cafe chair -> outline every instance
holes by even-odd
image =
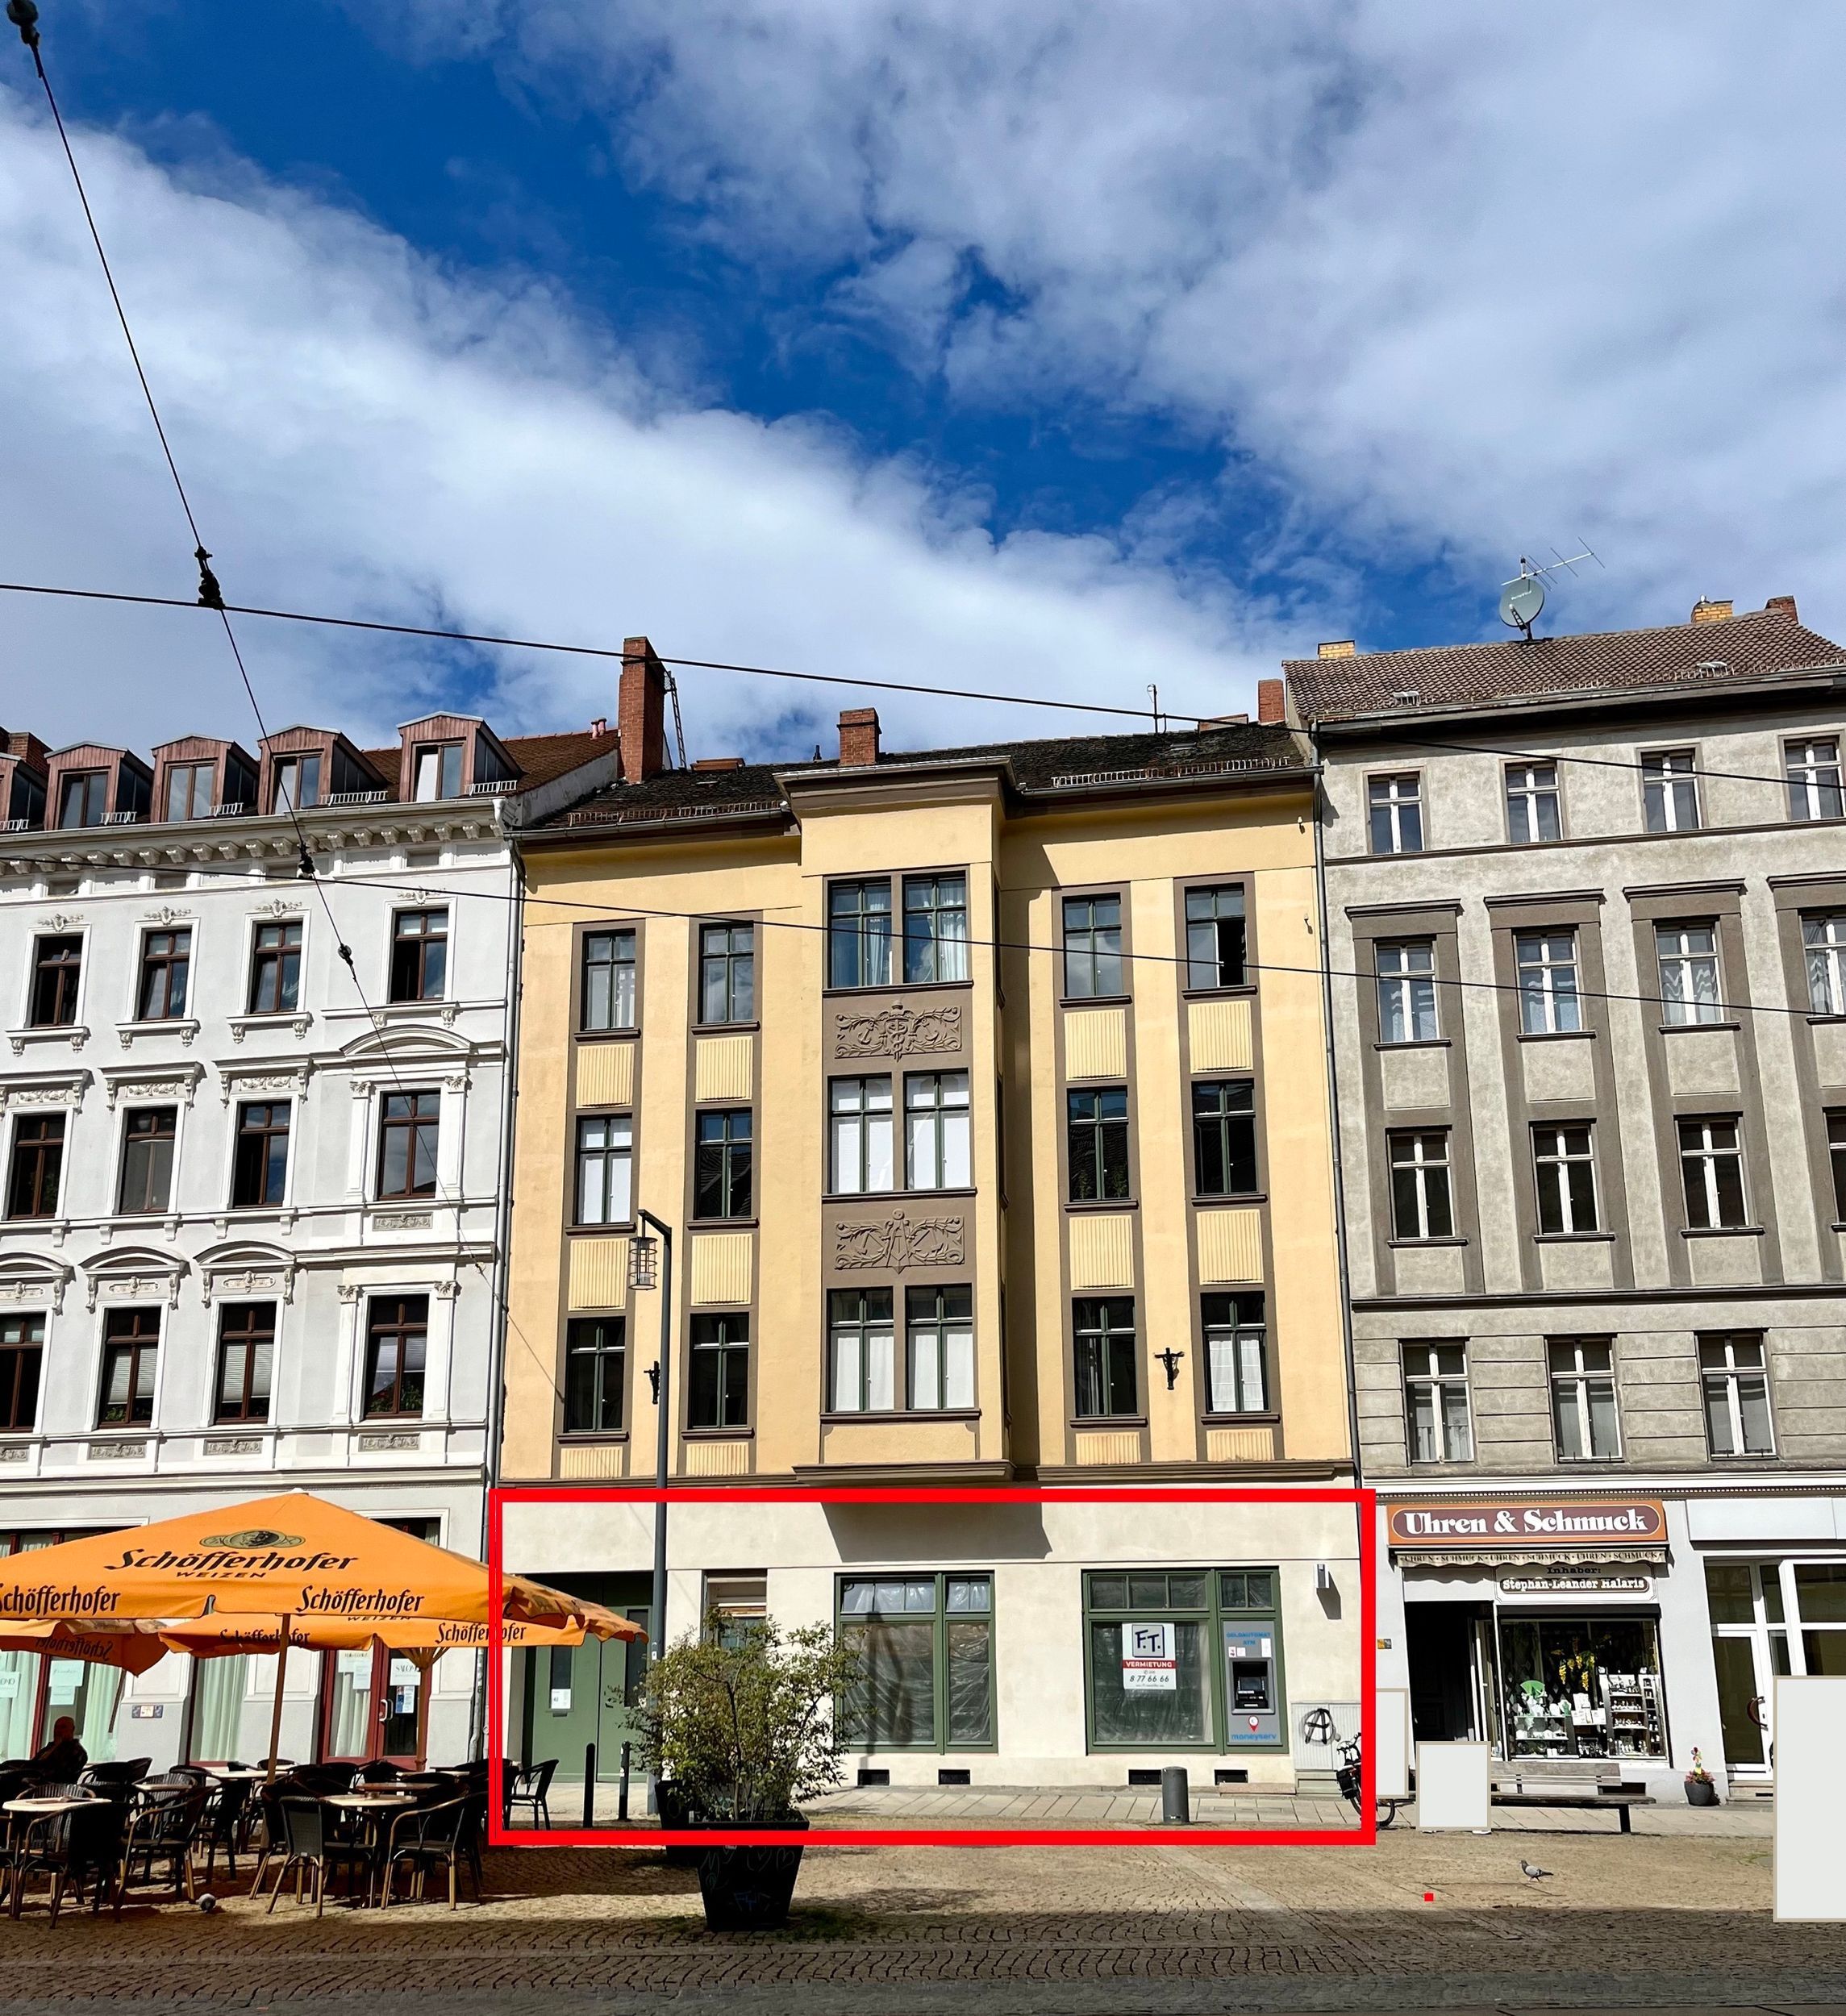
[[[548,1789],[559,1760],[554,1757],[526,1768],[508,1763],[505,1771],[504,1820],[510,1826],[516,1807],[530,1810],[532,1826],[548,1830],[551,1826],[548,1801]]]
[[[190,1776],[166,1774],[144,1783],[141,1798],[131,1812],[123,1845],[113,1914],[118,1919],[138,1862],[142,1884],[153,1884],[156,1864],[166,1868],[175,1900],[183,1893],[189,1901],[196,1901],[194,1857],[208,1797],[207,1789]]]
[[[295,1871],[297,1902],[305,1901],[304,1889],[312,1883],[317,1917],[323,1915],[326,1882],[330,1868],[348,1872],[349,1886],[355,1874],[362,1881],[369,1881],[369,1860],[365,1849],[359,1843],[335,1837],[327,1827],[326,1813],[317,1797],[285,1793],[277,1801],[284,1852],[268,1908],[272,1914],[292,1868]]]
[[[152,1766],[150,1756],[128,1760],[102,1760],[91,1763],[80,1776],[79,1783],[88,1787],[132,1786],[145,1776]]]
[[[401,1775],[398,1766],[384,1760],[378,1760],[367,1762],[359,1767],[355,1775],[356,1781],[369,1785],[394,1783]]]
[[[458,1867],[469,1855],[466,1837],[470,1816],[470,1800],[457,1797],[434,1806],[414,1809],[397,1817],[392,1822],[382,1879],[381,1906],[390,1905],[398,1864],[404,1864],[413,1874],[415,1901],[421,1901],[427,1877],[431,1870],[442,1866],[447,1868],[450,1909],[456,1909]],[[473,1873],[476,1902],[481,1901],[478,1874]]]

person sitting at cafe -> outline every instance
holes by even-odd
[[[52,1741],[35,1754],[34,1763],[44,1766],[48,1776],[60,1781],[74,1782],[88,1765],[87,1753],[77,1738],[75,1720],[69,1715],[59,1717],[55,1722]]]

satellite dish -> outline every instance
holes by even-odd
[[[1536,573],[1524,573],[1504,585],[1499,604],[1500,619],[1507,626],[1524,630],[1529,637],[1531,627],[1542,611],[1545,600],[1544,582]]]

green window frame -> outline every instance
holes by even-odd
[[[1281,1574],[1273,1564],[1215,1567],[1124,1568],[1085,1571],[1083,1580],[1083,1638],[1086,1750],[1091,1753],[1177,1752],[1221,1755],[1281,1755],[1290,1751],[1284,1636],[1280,1605]],[[1206,1735],[1202,1737],[1165,1734],[1155,1728],[1131,1738],[1106,1738],[1098,1735],[1096,1653],[1099,1631],[1130,1622],[1156,1621],[1192,1627],[1206,1653],[1202,1678]],[[1230,1743],[1225,1627],[1256,1627],[1273,1636],[1277,1739],[1273,1741]],[[1182,1673],[1186,1664],[1184,1639],[1175,1647]]]
[[[838,1710],[849,1748],[866,1755],[900,1752],[937,1754],[993,1752],[998,1749],[994,1577],[986,1571],[898,1572],[841,1574],[835,1577],[835,1635],[841,1643],[857,1639],[871,1662],[872,1673],[840,1702]],[[922,1729],[923,1706],[928,1706],[929,1730],[907,1740],[868,1725],[866,1686],[875,1689],[876,1710],[889,1729]],[[917,1652],[927,1643],[930,1664],[927,1687],[919,1684]],[[906,1657],[911,1670],[907,1682],[901,1668]]]

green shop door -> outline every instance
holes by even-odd
[[[595,1748],[594,1769],[598,1785],[613,1788],[620,1783],[622,1746],[639,1742],[634,1714],[648,1658],[645,1640],[607,1641],[589,1638],[578,1646],[531,1649],[523,1655],[526,1664],[523,1727],[524,1760],[531,1764],[556,1759],[556,1779],[581,1787],[591,1745]],[[649,1612],[646,1604],[615,1606],[625,1618],[646,1627]],[[580,1814],[565,1820],[555,1787],[552,1803],[559,1824],[577,1824]]]

